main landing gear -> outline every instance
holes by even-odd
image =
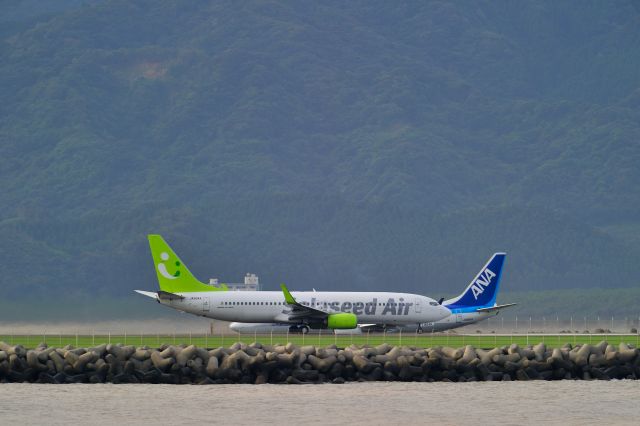
[[[291,333],[295,333],[308,334],[310,330],[310,327],[307,325],[300,325],[298,326],[294,325],[289,328],[289,332]]]

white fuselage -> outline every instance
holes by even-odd
[[[291,292],[298,303],[331,313],[347,312],[355,314],[359,324],[371,323],[395,325],[414,324],[437,321],[452,314],[449,310],[432,299],[424,296],[404,293],[378,292]],[[298,324],[302,322],[288,320],[292,307],[285,303],[283,292],[273,291],[217,291],[215,292],[202,292],[176,293],[184,299],[158,300],[165,305],[186,312],[218,320],[257,323]]]
[[[449,315],[449,316],[435,322],[428,322],[421,324],[422,332],[438,332],[461,327],[479,322],[498,314],[498,311],[493,311],[489,312],[478,312],[456,313]],[[413,330],[417,328],[410,325],[404,327],[408,330]]]
[[[493,316],[498,315],[496,310],[491,312],[476,312],[451,314],[446,317],[434,322],[428,322],[420,323],[423,333],[440,332],[461,327],[479,322]],[[289,331],[289,326],[277,325],[266,323],[255,323],[235,322],[230,325],[232,330],[241,333],[285,333]],[[398,324],[406,332],[416,331],[418,327],[416,321],[404,324]]]

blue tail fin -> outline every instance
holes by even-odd
[[[501,275],[506,253],[495,253],[468,286],[463,293],[456,297],[446,301],[442,304],[454,312],[474,311],[478,308],[494,306],[499,288]]]

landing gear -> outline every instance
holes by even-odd
[[[424,331],[421,324],[418,324],[417,331],[416,329],[417,333],[418,334],[422,334]]]
[[[310,329],[311,328],[307,325],[303,325],[295,326],[297,325],[293,325],[289,327],[289,332],[292,333],[298,333],[305,334],[309,333]]]

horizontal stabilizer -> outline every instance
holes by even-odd
[[[185,299],[185,297],[180,295],[164,291],[159,291],[157,292],[159,300],[180,300]]]
[[[153,292],[138,290],[133,290],[136,292],[145,296],[164,301],[169,300],[181,300],[186,297],[180,295],[164,291]]]
[[[477,312],[491,312],[496,311],[517,305],[516,303],[512,303],[508,304],[498,305],[491,307],[483,308],[479,308],[478,307]]]
[[[133,290],[136,292],[142,295],[152,298],[156,299],[157,297],[157,296],[156,292],[145,291],[141,290]]]

